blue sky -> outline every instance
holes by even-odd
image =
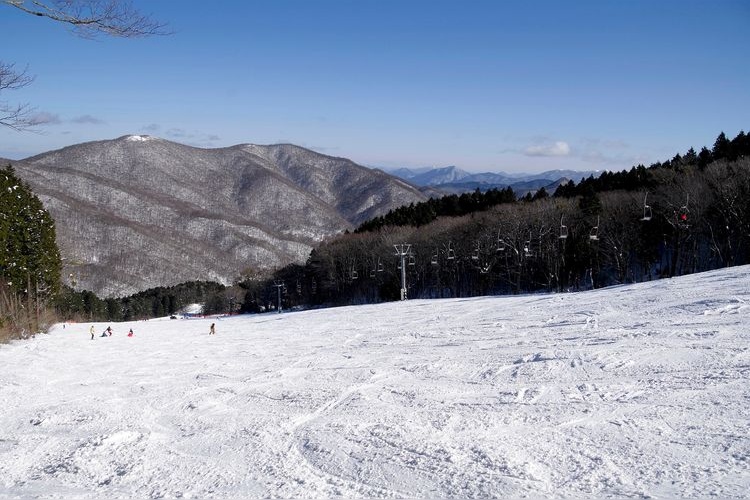
[[[720,130],[731,137],[750,128],[750,1],[733,1],[549,1],[337,0],[198,1],[140,0],[133,5],[167,23],[174,34],[143,39],[78,39],[59,25],[0,5],[0,27],[4,40],[1,60],[28,67],[36,80],[24,90],[0,93],[0,100],[32,104],[51,121],[36,133],[0,129],[0,157],[18,159],[75,143],[143,133],[202,147],[289,142],[371,166],[456,166],[471,171],[536,172],[555,168],[616,169],[667,159],[692,147],[710,146]]]

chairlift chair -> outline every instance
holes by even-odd
[[[381,258],[378,258],[377,267],[377,272],[382,272],[384,271],[384,267],[380,259]]]
[[[677,224],[682,228],[688,228],[689,211],[686,206],[682,206],[676,214]]]
[[[689,196],[688,194],[685,205],[681,207],[677,215],[677,223],[681,226],[686,228],[688,225],[688,219],[689,211],[688,207],[689,201]]]
[[[567,226],[563,224],[563,218],[561,215],[560,232],[559,239],[567,239],[568,235],[568,230]]]
[[[477,242],[474,252],[471,257],[472,259],[472,260],[476,261],[479,259],[479,255],[480,251],[479,242]]]
[[[501,238],[500,231],[498,231],[497,242],[496,249],[496,253],[500,253],[504,252],[506,248],[506,244],[504,240]]]
[[[589,235],[590,240],[595,241],[599,239],[598,235],[599,225],[599,217],[597,217],[597,224],[593,227],[592,228]]]
[[[523,248],[524,256],[527,257],[532,257],[533,255],[532,251],[531,250],[531,241],[527,239],[524,243]]]
[[[448,242],[447,250],[447,254],[446,258],[449,260],[454,260],[455,258],[455,252],[452,247],[452,243],[450,242]]]
[[[641,221],[650,221],[652,218],[652,210],[651,206],[647,204],[647,200],[648,192],[644,197],[643,218],[642,216]]]
[[[438,265],[438,250],[436,249],[434,254],[432,255],[431,260],[431,265]]]
[[[408,265],[411,266],[415,266],[415,258],[413,254],[409,254],[408,257]]]

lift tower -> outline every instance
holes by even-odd
[[[401,300],[407,300],[406,269],[406,260],[407,256],[411,256],[411,244],[401,243],[403,244],[393,244],[396,251],[395,255],[400,258],[401,282]]]

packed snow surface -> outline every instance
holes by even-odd
[[[0,347],[0,496],[153,497],[605,497],[747,497],[750,485],[750,267],[741,267],[675,279],[581,293],[406,302],[224,319],[168,320],[115,324],[113,337],[99,337],[106,324],[96,324],[96,337],[91,341],[88,324],[59,326],[50,334]],[[216,322],[217,335],[208,336],[210,323]]]

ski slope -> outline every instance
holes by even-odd
[[[250,315],[217,320],[217,335],[208,337],[210,320],[161,320],[115,324],[113,337],[97,337],[107,324],[96,324],[97,338],[90,340],[89,324],[58,326],[50,334],[0,347],[0,496],[101,498],[126,497],[316,497],[654,497],[747,497],[750,484],[750,267],[746,266],[668,280],[581,293],[405,302],[278,314]]]

